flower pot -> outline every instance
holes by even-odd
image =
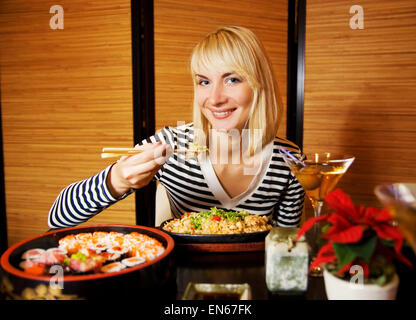
[[[395,300],[396,298],[399,282],[399,278],[396,274],[391,281],[383,286],[381,286],[374,284],[364,284],[354,283],[338,278],[326,270],[324,270],[324,282],[327,296],[329,300]]]

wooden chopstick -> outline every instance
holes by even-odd
[[[115,158],[127,155],[132,155],[140,153],[144,151],[144,147],[142,146],[138,146],[140,147],[132,148],[104,148],[102,149],[101,158]],[[188,149],[174,149],[173,152],[176,153],[195,154],[199,152],[204,152],[207,150],[200,150],[200,151]]]
[[[143,152],[144,149],[139,147],[137,148],[104,148],[102,149],[101,158],[118,158],[125,155],[131,155]]]
[[[120,153],[124,154],[131,153],[139,153],[145,150],[144,149],[142,146],[135,148],[104,148],[102,149],[102,153]]]

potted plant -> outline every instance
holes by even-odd
[[[321,238],[327,241],[320,249],[315,260],[311,263],[309,271],[318,266],[324,267],[324,281],[328,299],[351,299],[355,300],[366,299],[395,299],[399,282],[393,262],[395,258],[411,266],[410,262],[401,252],[404,241],[404,237],[393,223],[393,219],[387,210],[370,207],[366,208],[360,205],[354,205],[350,197],[338,188],[325,197],[326,202],[332,211],[326,214],[307,220],[300,229],[297,235],[297,240],[316,223],[323,223]]]

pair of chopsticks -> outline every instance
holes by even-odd
[[[101,158],[116,158],[127,155],[132,155],[140,153],[144,151],[145,150],[141,147],[137,147],[139,148],[104,148],[102,149]]]
[[[101,158],[118,158],[122,156],[128,156],[137,154],[143,152],[144,150],[143,146],[138,146],[140,147],[132,148],[104,148],[102,149]],[[194,150],[188,149],[174,149],[173,152],[176,153],[184,153],[186,156],[193,155],[197,154],[201,152],[206,152],[209,150],[206,148],[202,148]]]

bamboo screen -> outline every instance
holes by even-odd
[[[89,177],[109,165],[108,161],[100,159],[101,148],[105,146],[129,146],[133,145],[132,111],[130,1],[90,1],[74,0],[57,2],[64,8],[64,22],[63,29],[52,30],[49,23],[54,14],[49,13],[51,2],[43,0],[32,1],[8,0],[0,2],[0,33],[1,101],[4,153],[6,200],[9,245],[25,238],[46,232],[48,211],[61,189],[72,182]],[[135,223],[134,198],[129,197],[91,220],[87,223]]]
[[[347,153],[355,156],[356,160],[342,179],[338,186],[351,195],[354,201],[367,205],[381,206],[374,195],[373,190],[376,184],[398,182],[416,182],[416,90],[416,2],[412,0],[382,1],[378,0],[346,1],[321,0],[323,1],[307,1],[306,31],[304,137],[304,152],[320,152]],[[355,28],[360,26],[359,11],[349,10],[353,4],[360,5],[363,13],[363,29]]]

